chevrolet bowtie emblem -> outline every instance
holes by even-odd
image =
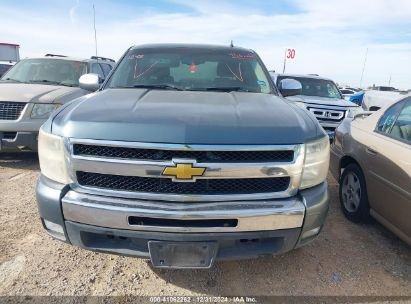
[[[199,167],[195,167],[194,168],[193,163],[176,163],[175,161],[175,166],[166,167],[163,172],[162,175],[167,176],[171,176],[173,177],[173,181],[195,181],[195,178],[203,175],[206,169],[207,168]]]

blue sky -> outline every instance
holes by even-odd
[[[364,76],[363,85],[387,85],[391,75],[391,85],[406,89],[411,89],[411,0],[343,0],[278,0],[239,0],[235,1],[217,0],[161,0],[157,1],[139,0],[132,1],[80,0],[55,1],[49,0],[0,0],[0,8],[2,24],[0,28],[0,42],[20,43],[22,57],[38,56],[51,52],[89,58],[94,52],[94,37],[92,25],[92,3],[96,5],[99,55],[112,57],[118,59],[130,45],[157,42],[179,42],[228,44],[233,39],[235,44],[254,49],[259,53],[269,69],[281,70],[285,48],[292,47],[296,49],[296,59],[287,63],[287,72],[306,74],[315,73],[329,77],[342,84],[359,85],[365,52],[368,47],[368,57]]]

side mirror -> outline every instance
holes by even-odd
[[[287,78],[282,80],[279,83],[279,90],[280,92],[283,96],[284,97],[292,96],[301,94],[302,90],[302,84],[298,81],[294,79]]]
[[[85,74],[80,77],[79,80],[79,85],[82,89],[94,92],[95,91],[99,89],[101,83],[101,79],[98,74],[88,73],[90,74]]]

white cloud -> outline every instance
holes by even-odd
[[[69,10],[70,21],[73,23],[77,22],[76,21],[76,11],[80,3],[79,0],[76,0],[76,5],[72,6]]]
[[[183,0],[174,0],[175,3],[195,9],[194,13],[162,13],[151,10],[144,11],[137,7],[129,8],[111,3],[107,5],[97,3],[97,22],[99,50],[100,55],[118,58],[130,45],[157,42],[211,43],[228,44],[232,38],[235,44],[255,49],[260,55],[270,69],[282,70],[284,47],[292,46],[297,49],[296,59],[288,64],[287,71],[299,73],[316,73],[330,77],[341,83],[358,85],[364,57],[365,49],[369,47],[369,55],[364,76],[364,84],[386,84],[392,74],[392,85],[404,88],[411,88],[411,43],[405,43],[410,34],[411,14],[411,1],[404,0],[390,1],[379,0],[367,1],[293,0],[300,12],[293,14],[275,14],[245,7],[237,7],[235,2],[219,1],[196,1],[189,5]],[[82,1],[71,7],[67,7],[70,16],[46,13],[48,11],[39,9],[37,13],[4,7],[2,22],[8,26],[0,28],[0,37],[7,42],[17,42],[21,44],[22,57],[42,55],[48,52],[53,52],[85,57],[94,53],[91,2]]]

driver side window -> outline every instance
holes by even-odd
[[[392,128],[391,127],[390,135],[395,138],[404,141],[411,143],[411,98],[408,98],[408,100],[402,109],[397,118]]]
[[[98,63],[93,63],[91,67],[91,73],[93,73],[98,74],[101,79],[102,80],[106,79],[105,78],[103,71]]]
[[[331,97],[336,98],[340,98],[338,91],[335,87],[328,83],[327,86],[328,96]]]
[[[394,124],[399,113],[403,106],[404,102],[398,102],[398,103],[392,106],[383,114],[378,123],[377,127],[377,131],[381,133],[390,134],[392,127]]]

